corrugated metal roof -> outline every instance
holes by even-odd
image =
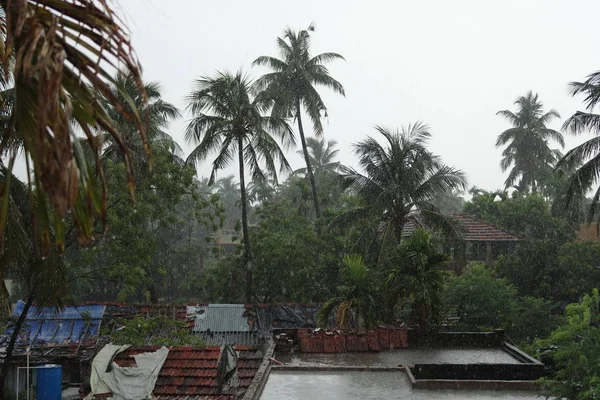
[[[256,331],[244,332],[214,332],[195,332],[208,345],[233,345],[237,344],[250,345],[257,345],[265,343],[265,335],[261,332]]]
[[[246,315],[246,307],[242,304],[210,304],[206,306],[187,306],[187,315],[195,320],[194,332],[203,332],[207,331],[214,332],[250,332],[252,329],[248,322]]]

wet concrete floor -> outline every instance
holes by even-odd
[[[331,354],[316,354],[298,353],[290,355],[278,355],[280,361],[290,364],[324,366],[338,365],[347,366],[390,366],[421,364],[475,364],[480,363],[503,364],[516,364],[520,362],[500,348],[463,348],[459,349],[443,348],[413,348],[384,351],[377,353],[353,353]]]
[[[452,391],[448,390],[439,391],[429,390],[412,390],[406,375],[402,372],[346,371],[342,372],[326,371],[303,372],[295,371],[271,371],[263,393],[260,400],[321,400],[374,400],[387,399],[422,400],[443,399],[447,400],[478,399],[482,400],[503,399],[537,399],[537,393],[527,392],[471,390]]]

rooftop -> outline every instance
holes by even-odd
[[[485,222],[467,214],[454,213],[447,215],[457,221],[463,228],[463,239],[466,241],[519,241],[524,239],[507,231],[497,227],[489,223]],[[403,232],[403,236],[410,236],[416,228],[415,223],[411,221],[405,225]]]
[[[264,354],[262,347],[240,346],[234,346],[230,348],[235,354],[234,368],[230,374],[222,363],[227,363],[225,355],[227,348],[218,346],[207,346],[205,347],[172,347],[159,373],[153,393],[157,400],[234,400],[249,387],[262,361]],[[135,365],[134,355],[156,351],[159,347],[131,347],[116,357],[114,362],[123,367]]]

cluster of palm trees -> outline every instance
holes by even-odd
[[[3,170],[0,191],[0,244],[15,243],[8,235],[22,234],[42,261],[48,257],[53,239],[60,251],[64,248],[67,215],[73,222],[80,243],[89,245],[94,234],[93,215],[105,216],[107,204],[102,162],[111,159],[125,163],[131,195],[135,198],[135,173],[152,167],[152,150],[167,150],[174,162],[183,163],[181,151],[164,130],[169,119],[179,117],[178,109],[161,100],[157,84],[143,84],[140,67],[132,51],[126,30],[107,1],[71,0],[67,1],[43,0],[14,2],[0,0],[0,24],[2,36],[0,85],[5,90],[0,97],[2,136],[0,143]],[[210,182],[215,180],[217,171],[233,163],[238,163],[248,300],[252,294],[252,255],[248,232],[248,173],[255,184],[270,179],[276,182],[278,172],[292,172],[284,151],[296,143],[295,122],[306,167],[297,173],[305,174],[312,194],[316,231],[322,230],[322,213],[315,178],[320,169],[310,151],[312,138],[307,137],[303,121],[307,116],[317,137],[323,134],[322,118],[328,111],[318,90],[319,86],[345,96],[343,85],[330,76],[326,63],[344,58],[336,53],[310,54],[312,26],[300,31],[287,30],[276,42],[280,57],[260,56],[252,64],[271,70],[254,81],[245,74],[224,72],[198,79],[188,98],[188,109],[193,116],[186,130],[186,140],[197,145],[186,160],[191,163],[202,162],[214,153]],[[467,186],[463,172],[446,165],[426,148],[430,133],[427,126],[418,122],[399,131],[377,127],[385,145],[370,137],[354,146],[364,173],[339,166],[349,187],[363,198],[363,206],[344,212],[338,222],[358,217],[374,219],[383,240],[400,241],[405,223],[428,224],[453,232],[455,228],[437,209],[434,199],[441,193],[462,190]],[[600,101],[600,73],[596,72],[582,82],[571,83],[573,95],[584,94],[586,110],[575,113],[562,127],[575,134],[588,130],[598,135],[563,155],[548,146],[551,139],[564,146],[562,135],[546,126],[559,114],[553,110],[545,113],[537,95],[530,93],[517,100],[517,112],[498,112],[515,126],[501,134],[496,145],[505,147],[501,168],[511,170],[505,185],[534,192],[542,190],[544,176],[556,166],[571,173],[567,181],[567,198],[586,192],[596,184],[600,165],[600,115],[594,112]],[[27,162],[27,197],[30,229],[7,230],[13,199],[10,187],[17,152],[22,151]],[[592,216],[600,199],[600,188],[593,195]],[[114,75],[114,65],[122,66],[126,73]]]
[[[529,92],[515,101],[517,111],[502,110],[497,113],[513,125],[498,136],[495,147],[504,147],[500,164],[503,171],[511,170],[505,182],[505,188],[514,187],[518,192],[540,194],[552,199],[563,208],[561,212],[568,212],[572,206],[579,207],[587,192],[597,184],[600,168],[600,115],[593,112],[600,101],[600,73],[592,73],[584,82],[574,82],[570,83],[572,96],[584,95],[586,111],[578,111],[564,122],[561,131],[577,135],[586,132],[593,132],[596,136],[564,154],[560,151],[566,146],[562,132],[547,127],[555,119],[560,118],[560,114],[554,109],[546,112],[537,94]],[[600,195],[600,187],[594,193],[588,215],[588,221],[594,220]],[[551,142],[558,144],[560,148],[551,148]]]
[[[283,149],[295,145],[295,134],[289,123],[290,120],[296,120],[306,167],[306,174],[310,183],[317,221],[316,226],[318,231],[321,213],[315,180],[302,120],[303,112],[310,118],[316,136],[323,133],[321,118],[326,112],[326,107],[316,87],[326,87],[344,95],[343,86],[330,75],[323,63],[344,57],[336,53],[323,53],[312,57],[310,51],[310,33],[315,30],[312,25],[298,32],[288,29],[284,32],[284,37],[276,39],[281,59],[269,56],[263,56],[256,59],[253,64],[259,66],[268,66],[272,71],[253,81],[242,72],[233,73],[222,72],[212,76],[203,77],[195,82],[195,87],[188,97],[188,108],[192,118],[186,130],[186,140],[197,145],[186,160],[192,163],[202,162],[215,152],[209,183],[215,182],[217,172],[234,162],[238,163],[242,216],[242,231],[244,247],[244,261],[246,272],[246,301],[252,301],[252,256],[248,228],[248,203],[246,168],[255,183],[271,179],[277,180],[277,172],[292,172]]]

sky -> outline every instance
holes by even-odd
[[[306,0],[298,2],[278,0],[232,0],[210,1],[186,0],[124,0],[119,2],[118,9],[132,33],[132,42],[143,67],[145,80],[160,81],[164,99],[183,109],[194,80],[217,71],[242,69],[256,78],[266,71],[251,67],[252,60],[261,55],[277,55],[276,40],[287,26],[297,30],[314,23],[316,30],[312,35],[312,54],[330,51],[342,54],[347,60],[328,63],[330,73],[347,89],[345,98],[320,88],[329,116],[324,125],[325,138],[338,141],[340,162],[357,167],[351,146],[369,135],[376,136],[373,125],[396,128],[418,120],[430,124],[432,135],[430,149],[446,163],[466,172],[469,185],[491,190],[502,187],[507,174],[500,170],[501,149],[495,149],[496,136],[511,126],[495,113],[501,109],[514,109],[513,101],[530,90],[538,93],[546,109],[555,108],[562,116],[550,126],[559,130],[562,122],[582,106],[582,99],[570,97],[568,84],[600,69],[600,38],[597,25],[600,1],[510,0],[495,1],[465,0],[408,1]],[[184,142],[184,130],[191,116],[184,111],[184,118],[171,123],[168,130],[188,154],[193,146]],[[566,136],[566,151],[591,136]],[[294,169],[302,167],[303,160],[290,149],[288,158]],[[209,176],[209,162],[199,166],[199,176]],[[236,173],[233,166],[218,177]]]

